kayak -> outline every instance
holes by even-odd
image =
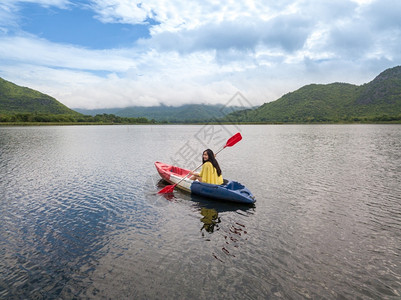
[[[223,184],[221,185],[210,184],[192,180],[188,177],[184,178],[191,171],[189,170],[160,162],[155,162],[155,166],[161,178],[170,183],[171,184],[177,184],[176,188],[198,195],[221,200],[241,203],[252,204],[256,202],[255,198],[248,188],[240,183],[235,181],[225,179]]]

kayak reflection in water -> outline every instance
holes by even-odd
[[[198,180],[201,182],[212,184],[217,184],[221,185],[223,182],[222,172],[218,163],[212,150],[208,149],[203,152],[202,157],[202,161],[203,165],[200,173],[195,173],[191,171],[190,174],[192,180]]]
[[[201,229],[202,232],[204,228],[208,233],[213,233],[214,231],[215,226],[217,225],[217,230],[219,229],[218,227],[218,223],[222,222],[218,216],[218,212],[214,209],[201,208],[201,212],[200,212],[203,217],[202,219],[201,217],[201,222],[203,223],[203,227]],[[203,231],[202,234],[203,236]]]

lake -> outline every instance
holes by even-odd
[[[401,125],[213,125],[185,125],[0,127],[0,299],[37,299],[48,298],[71,299],[317,299],[401,299]],[[217,151],[236,131],[242,134],[242,141],[225,149],[217,157],[225,178],[237,180],[249,188],[256,197],[256,205],[248,206],[219,202],[177,191],[172,196],[156,194],[167,184],[161,181],[154,166],[156,160],[191,169],[201,163],[201,153],[206,147]]]

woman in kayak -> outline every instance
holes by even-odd
[[[195,173],[191,171],[189,175],[192,175],[191,179],[194,180],[198,180],[201,182],[212,184],[223,184],[223,179],[221,170],[218,163],[212,150],[208,149],[203,152],[202,159],[203,165],[200,173]]]

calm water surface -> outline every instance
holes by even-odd
[[[0,127],[0,299],[78,298],[91,299],[329,299],[401,299],[401,125],[305,125],[269,126],[213,127],[221,135],[240,130],[243,140],[236,145],[221,152],[218,157],[224,177],[237,180],[244,184],[256,195],[257,201],[253,207],[218,202],[176,191],[171,198],[156,194],[165,184],[158,179],[153,163],[158,160],[168,163],[194,148],[199,154],[199,160],[204,147],[198,140],[206,128],[199,126],[83,126],[61,127]]]

